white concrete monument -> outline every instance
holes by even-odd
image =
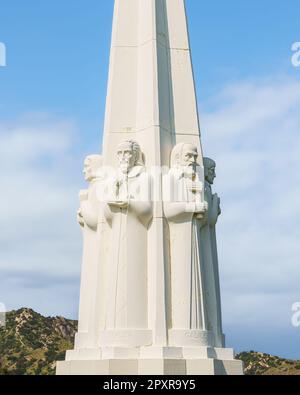
[[[57,363],[57,374],[130,375],[157,375],[243,374],[242,363],[234,359],[234,351],[225,347],[225,338],[222,331],[219,274],[215,228],[220,212],[220,199],[211,192],[215,174],[215,162],[207,158],[203,158],[184,0],[115,0],[115,4],[104,136],[103,156],[93,155],[86,159],[84,172],[90,188],[81,192],[78,219],[83,231],[84,246],[78,330],[74,350],[67,352],[65,361]]]

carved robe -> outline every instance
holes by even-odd
[[[80,192],[80,207],[83,219],[83,255],[81,277],[81,286],[79,312],[79,323],[78,332],[76,336],[76,345],[80,348],[87,348],[95,346],[94,341],[90,335],[90,331],[94,329],[94,308],[96,300],[96,296],[98,264],[98,257],[99,241],[97,233],[97,229],[100,206],[97,196],[97,190],[102,180],[100,179],[94,179],[91,183],[89,189]]]
[[[105,322],[105,330],[148,329],[147,262],[147,229],[152,216],[152,208],[149,176],[141,165],[132,168],[128,175],[119,174],[110,181],[108,188],[111,192],[110,201],[129,201],[128,207],[122,208],[112,206],[107,203],[105,205],[105,216],[110,228],[110,244],[107,259],[107,299],[106,304],[107,308]]]
[[[208,204],[208,211],[202,223],[201,231],[200,235],[201,245],[202,259],[205,264],[204,269],[205,288],[207,312],[208,328],[214,333],[214,345],[217,347],[224,347],[224,337],[222,331],[221,304],[218,261],[215,226],[220,214],[220,202],[218,196],[212,194],[211,186],[206,180],[205,185],[205,199]]]
[[[170,339],[171,345],[173,341],[178,344],[189,345],[207,345],[210,341],[209,336],[206,332],[206,315],[204,295],[204,288],[203,267],[200,238],[201,216],[196,214],[198,204],[204,204],[203,195],[203,184],[200,180],[199,176],[194,180],[186,176],[178,169],[171,169],[169,175],[165,178],[164,189],[172,192],[168,195],[164,194],[164,211],[169,223],[170,235],[171,277],[171,283],[172,327]]]

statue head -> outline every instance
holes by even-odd
[[[187,174],[195,174],[198,164],[197,162],[198,158],[198,150],[196,145],[188,143],[180,143],[174,147],[171,157],[171,166],[173,167],[184,168]]]
[[[128,174],[131,169],[136,166],[144,166],[144,164],[143,155],[140,147],[138,143],[132,140],[128,140],[123,142],[118,146],[117,154],[119,165],[119,167],[122,173],[127,174]]]
[[[204,158],[204,165],[205,175],[205,179],[208,183],[212,185],[214,182],[215,177],[216,179],[216,162],[213,160],[209,158]]]
[[[97,177],[97,172],[102,165],[102,156],[100,155],[90,155],[85,158],[84,163],[83,173],[86,181],[90,182]]]

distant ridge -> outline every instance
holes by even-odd
[[[259,352],[249,351],[251,352],[243,352],[237,355],[236,358],[244,361],[245,371],[245,375],[300,375],[300,361],[290,360],[285,359],[267,354]]]
[[[6,314],[6,329],[0,329],[0,374],[21,375],[53,375],[55,372],[55,362],[58,360],[63,360],[67,349],[73,348],[74,337],[77,329],[77,321],[69,320],[62,317],[44,317],[31,309],[23,308]]]
[[[23,308],[16,311],[7,312],[6,320],[6,328],[0,328],[0,375],[55,375],[55,361],[64,359],[66,350],[73,348],[74,337],[77,329],[77,321],[66,319],[62,317],[45,317],[28,308]],[[300,361],[288,360],[262,353],[252,351],[239,353],[236,358],[244,360],[245,366],[245,374],[250,375],[300,375]]]

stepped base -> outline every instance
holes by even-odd
[[[243,375],[243,362],[234,359],[233,350],[204,347],[195,348],[161,347],[154,348],[150,347],[141,349],[107,348],[100,350],[80,350],[68,351],[66,355],[66,361],[61,362],[57,362],[56,374],[59,375],[170,375]]]

